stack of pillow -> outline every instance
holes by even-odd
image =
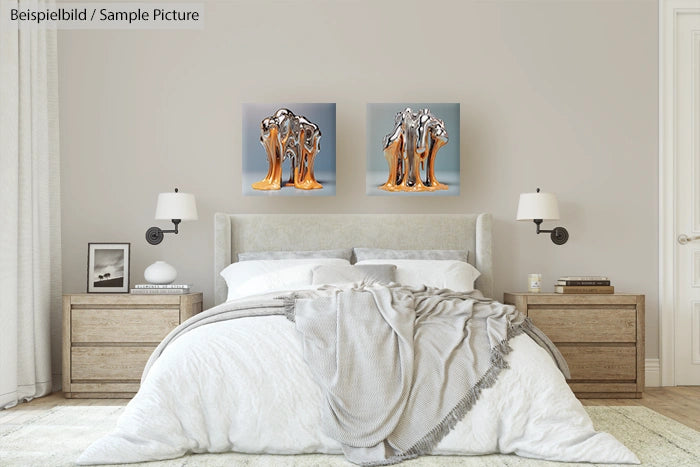
[[[272,292],[307,289],[327,284],[336,285],[365,282],[397,283],[415,287],[425,286],[449,289],[460,292],[470,292],[474,290],[474,283],[480,273],[468,263],[468,252],[464,250],[402,250],[363,248],[308,251],[276,251],[239,253],[239,261],[228,266],[221,273],[228,286],[228,301],[254,295]],[[355,264],[351,263],[354,252]]]

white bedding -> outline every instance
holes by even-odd
[[[76,461],[81,464],[122,463],[174,458],[189,452],[228,452],[291,454],[315,452],[341,454],[341,445],[321,432],[321,392],[302,357],[302,348],[293,323],[280,315],[237,319],[205,325],[192,330],[173,341],[151,368],[138,393],[128,405],[112,433],[96,441]],[[472,410],[438,446],[433,454],[464,454],[513,453],[527,457],[564,461],[585,461],[599,463],[640,463],[635,455],[608,434],[595,432],[588,416],[547,353],[523,333],[510,341],[513,351],[506,357],[512,368],[503,371],[493,387],[485,390]]]

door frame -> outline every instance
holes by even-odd
[[[675,84],[677,65],[675,58],[675,44],[677,17],[683,14],[700,14],[699,0],[659,0],[659,300],[659,347],[661,386],[675,386],[675,334],[677,289],[676,284],[676,257],[675,204],[676,195],[675,184],[677,116],[675,102]]]

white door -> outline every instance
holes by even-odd
[[[674,99],[675,115],[675,151],[676,159],[675,182],[675,231],[676,235],[675,254],[676,263],[674,372],[676,385],[700,385],[700,0],[696,0],[694,9],[675,14],[675,82],[676,94]]]

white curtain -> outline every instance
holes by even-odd
[[[0,409],[10,407],[20,402],[50,393],[52,388],[51,329],[60,337],[61,295],[60,205],[58,134],[57,64],[56,30],[43,27],[13,27],[6,17],[0,19],[0,247]],[[0,15],[8,15],[11,7],[44,9],[53,5],[52,1],[36,0],[30,1],[0,0]]]

